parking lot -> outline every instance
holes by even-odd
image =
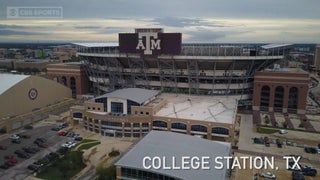
[[[239,151],[234,155],[239,156],[262,156],[267,155],[276,157],[276,164],[279,165],[280,170],[268,169],[264,171],[251,169],[236,169],[233,175],[233,179],[248,179],[249,176],[252,180],[255,173],[267,172],[268,171],[276,175],[278,179],[291,179],[292,175],[291,176],[292,171],[286,170],[283,158],[283,156],[288,155],[293,155],[302,156],[299,162],[305,165],[310,165],[314,167],[319,171],[316,177],[305,176],[305,179],[309,180],[318,179],[320,178],[319,170],[320,168],[320,154],[316,154],[306,153],[303,146],[315,147],[319,141],[319,134],[313,133],[304,132],[287,130],[287,134],[281,134],[278,132],[267,134],[257,133],[255,128],[252,124],[252,115],[241,115],[242,119],[241,118],[240,134],[238,148],[239,146]],[[253,139],[255,137],[263,139],[267,136],[270,141],[269,147],[264,144],[254,143]],[[281,147],[277,147],[276,138],[282,143]],[[259,180],[264,178],[258,177]],[[286,143],[290,140],[290,144]]]
[[[55,125],[43,125],[45,126],[40,126],[30,130],[23,130],[20,132],[15,132],[21,134],[28,135],[31,137],[27,139],[22,138],[20,144],[12,143],[10,138],[11,134],[9,135],[2,135],[0,138],[0,145],[7,146],[7,150],[0,150],[0,165],[6,161],[5,157],[13,155],[18,161],[18,163],[8,169],[0,169],[0,179],[24,179],[32,173],[27,167],[27,166],[40,159],[51,152],[55,152],[59,148],[60,148],[62,144],[71,139],[64,136],[58,136],[56,131],[52,131],[51,128]],[[34,154],[28,153],[31,157],[27,159],[17,157],[17,156],[14,152],[17,150],[22,150],[24,146],[29,146],[36,147],[40,149],[40,151]],[[38,138],[45,138],[48,146],[47,148],[42,148],[37,146],[34,142]]]

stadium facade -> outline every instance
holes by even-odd
[[[157,90],[164,92],[169,92],[195,94],[234,96],[239,100],[239,105],[250,105],[253,91],[253,81],[255,72],[259,71],[267,67],[284,58],[287,46],[285,45],[267,45],[261,46],[246,44],[236,44],[182,43],[182,33],[164,33],[162,29],[135,29],[135,33],[119,33],[119,43],[75,43],[78,51],[77,53],[85,67],[87,74],[92,85],[94,94],[99,95],[118,89],[127,88],[141,88]]]

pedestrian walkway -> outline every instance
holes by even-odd
[[[300,120],[302,124],[303,124],[305,129],[308,131],[316,132],[315,128],[314,128],[306,116],[307,115],[299,115]]]
[[[288,117],[288,113],[284,113],[283,116],[284,114],[285,121],[287,125],[287,128],[294,129],[294,125],[293,124],[290,120],[289,115]]]
[[[261,124],[261,122],[260,111],[253,111],[253,124]]]

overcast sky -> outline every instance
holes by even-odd
[[[80,42],[101,42],[118,41],[118,33],[123,32],[133,32],[135,28],[159,27],[163,28],[165,32],[179,32],[183,33],[183,42],[208,42],[213,43],[217,42],[230,43],[246,42],[277,43],[320,43],[320,0],[57,0],[53,1],[49,0],[1,0],[0,7],[0,42],[24,41],[39,42],[57,41]],[[47,19],[7,19],[7,7],[63,7],[63,18]]]

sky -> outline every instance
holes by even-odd
[[[118,33],[133,33],[135,28],[163,28],[165,32],[181,32],[184,43],[196,42],[209,43],[320,43],[320,0],[160,0],[40,0],[1,0],[0,7],[0,42],[54,42],[118,42]],[[11,7],[61,7],[63,12],[62,16],[57,18],[8,18],[8,14],[7,10]]]

